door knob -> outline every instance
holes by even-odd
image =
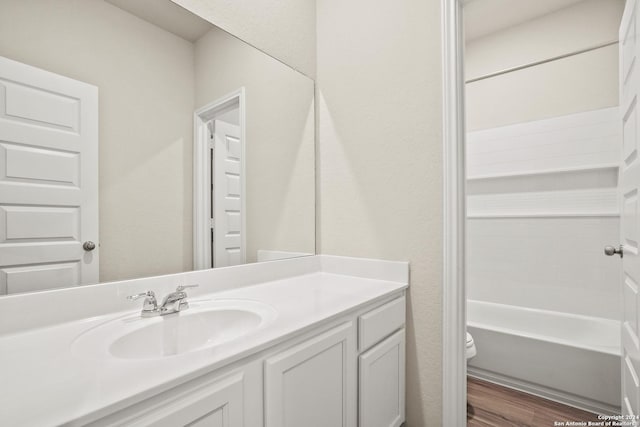
[[[96,245],[94,242],[90,241],[85,241],[82,246],[85,251],[92,251],[95,249]]]
[[[621,245],[617,248],[608,245],[604,247],[604,251],[605,255],[610,256],[617,254],[622,258],[623,256],[623,246]]]

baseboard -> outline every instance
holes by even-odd
[[[622,408],[609,405],[605,403],[583,398],[578,396],[527,382],[469,366],[468,369],[468,376],[500,385],[512,389],[530,394],[573,407],[594,413],[608,415],[619,415]]]

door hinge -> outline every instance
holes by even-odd
[[[213,230],[214,229],[215,221],[212,217],[210,220],[210,228]]]

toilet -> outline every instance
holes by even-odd
[[[474,357],[477,353],[477,352],[473,338],[469,332],[467,332],[466,335],[466,359],[467,361]]]
[[[466,334],[466,358],[467,362],[477,354],[477,352],[473,338],[468,331]],[[473,406],[467,401],[467,419],[473,418],[475,414],[475,410]]]

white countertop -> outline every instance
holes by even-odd
[[[382,280],[370,277],[376,274],[366,273],[361,278],[354,275],[367,270],[365,264],[351,268],[336,268],[342,258],[323,256],[329,261],[307,273],[262,283],[211,292],[209,287],[200,280],[201,289],[188,299],[194,302],[209,299],[247,299],[261,302],[274,308],[278,316],[268,324],[241,338],[206,349],[158,359],[129,360],[113,358],[95,358],[81,357],[71,351],[72,343],[83,331],[127,313],[134,313],[140,310],[141,304],[136,304],[125,312],[119,311],[24,330],[20,329],[0,335],[0,390],[3,400],[0,410],[0,418],[2,426],[47,426],[64,424],[96,415],[106,415],[124,402],[137,401],[216,369],[271,346],[322,322],[408,287],[405,274],[381,274]],[[389,263],[396,272],[408,269],[407,263]],[[73,305],[83,302],[70,300],[69,307],[57,307],[61,310],[73,309]],[[108,285],[117,288],[118,283]]]

